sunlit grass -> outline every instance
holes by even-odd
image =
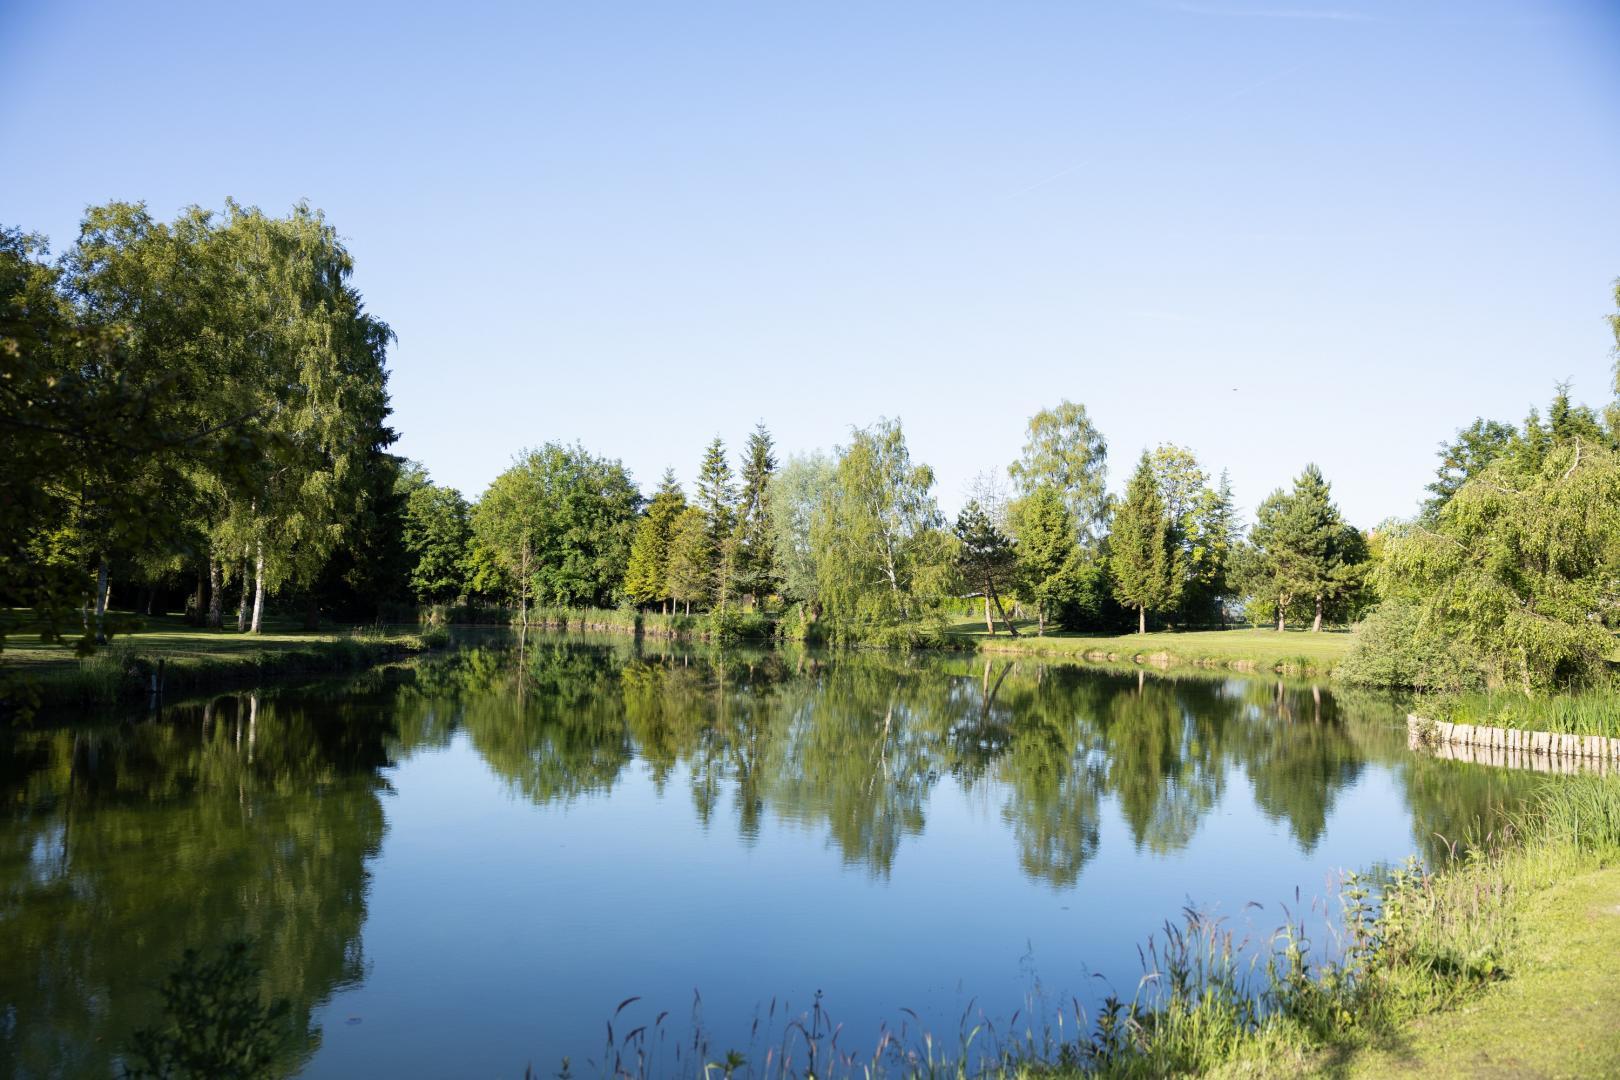
[[[1157,662],[1300,673],[1327,674],[1350,647],[1350,634],[1337,631],[1310,632],[1306,630],[1238,629],[1223,631],[1159,632],[1110,636],[1049,631],[1045,636],[1035,636],[1035,623],[1017,623],[1021,636],[1014,638],[999,627],[996,636],[989,636],[982,620],[961,620],[950,626],[950,633],[972,639],[979,648],[1100,660]]]

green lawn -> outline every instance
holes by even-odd
[[[1620,869],[1612,867],[1566,880],[1528,899],[1520,919],[1525,934],[1521,972],[1496,985],[1468,1005],[1412,1022],[1376,1047],[1322,1067],[1325,1074],[1367,1078],[1395,1075],[1433,1077],[1517,1076],[1554,1077],[1620,1077]]]
[[[950,627],[951,633],[971,638],[979,649],[1103,661],[1224,666],[1251,670],[1327,673],[1341,659],[1349,647],[1350,635],[1343,631],[1310,632],[1305,630],[1236,629],[1227,631],[1162,632],[1108,636],[1052,632],[1036,638],[1034,623],[1018,623],[1020,636],[1014,639],[1001,628],[993,638],[987,634],[982,620],[963,620]]]
[[[229,629],[211,630],[188,625],[179,615],[138,616],[143,626],[139,631],[115,635],[110,647],[131,649],[154,659],[161,657],[170,662],[242,658],[306,648],[318,642],[330,642],[348,634],[350,628],[329,626],[316,631],[303,630],[297,618],[266,618],[263,632],[257,635],[236,632],[232,622]],[[0,667],[31,676],[56,676],[73,670],[81,664],[70,644],[42,643],[36,634],[12,629],[0,654]],[[415,627],[391,627],[387,636],[403,639],[417,632]],[[137,618],[130,612],[116,612],[120,618]]]

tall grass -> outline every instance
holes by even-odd
[[[1437,721],[1566,734],[1620,737],[1620,694],[1613,686],[1530,697],[1518,693],[1487,691],[1427,695],[1418,700],[1414,711],[1426,718]]]

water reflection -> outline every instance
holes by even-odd
[[[131,1029],[153,1020],[158,979],[188,946],[208,949],[245,934],[260,942],[267,992],[294,1000],[308,1036],[285,1059],[289,1072],[309,1060],[321,1041],[309,1018],[338,990],[366,977],[362,942],[372,862],[382,847],[389,767],[466,737],[493,775],[517,797],[548,808],[608,797],[628,776],[646,774],[661,793],[688,800],[702,829],[733,831],[741,845],[755,845],[773,821],[821,835],[845,862],[882,883],[925,829],[942,784],[996,807],[1023,875],[1044,887],[1073,888],[1100,854],[1105,811],[1116,811],[1138,853],[1157,858],[1186,850],[1232,787],[1245,784],[1255,805],[1305,852],[1322,843],[1335,802],[1371,767],[1389,771],[1406,800],[1414,847],[1431,857],[1525,792],[1536,778],[1408,754],[1398,702],[1253,679],[1150,677],[1004,659],[692,652],[633,642],[545,638],[462,649],[435,661],[320,687],[221,697],[130,722],[0,734],[0,1075],[108,1075]]]

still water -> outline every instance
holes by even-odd
[[[1535,778],[1409,754],[1397,702],[1260,679],[1170,678],[1004,659],[707,652],[620,639],[530,638],[522,650],[494,636],[428,662],[309,687],[230,694],[128,719],[0,732],[0,1076],[112,1076],[131,1031],[156,1020],[159,981],[186,950],[251,937],[271,995],[289,997],[309,1036],[286,1053],[286,1069],[314,1077],[551,1074],[565,1056],[586,1076],[600,1070],[608,1020],[618,1040],[640,1024],[658,1036],[666,1072],[698,1027],[710,1061],[735,1047],[756,1063],[820,994],[845,1049],[871,1049],[883,1026],[911,1041],[925,1028],[948,1047],[982,1018],[1005,1030],[1053,1023],[1059,1008],[1091,1008],[1110,987],[1128,998],[1142,973],[1138,944],[1191,903],[1261,942],[1293,913],[1326,940],[1318,915],[1340,872],[1433,853],[1525,795]]]

